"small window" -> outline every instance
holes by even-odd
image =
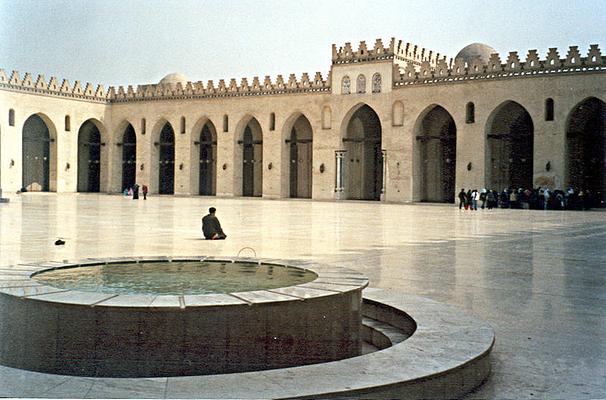
[[[143,118],[141,120],[141,134],[143,134],[143,136],[146,132],[146,120],[147,119]]]
[[[270,131],[274,131],[275,129],[275,113],[271,112],[273,113],[270,113],[269,128]]]
[[[185,134],[186,132],[186,120],[184,116],[182,116],[180,120],[180,130],[181,134]]]
[[[9,122],[9,126],[15,126],[15,113],[14,109],[10,109],[9,112],[9,117],[8,115]]]
[[[466,106],[466,123],[469,124],[475,123],[475,106],[473,102],[469,102]]]
[[[65,131],[70,131],[71,129],[71,124],[70,117],[71,116],[67,115],[65,117]]]
[[[351,82],[349,77],[348,76],[344,76],[342,80],[342,94],[350,94],[351,92]]]
[[[357,79],[357,93],[362,94],[362,93],[366,93],[366,79],[364,75],[360,74]]]
[[[554,119],[554,101],[552,98],[548,98],[545,102],[545,120],[548,121],[553,121]]]
[[[223,120],[223,132],[228,132],[229,130],[229,124],[228,115],[224,115]]]
[[[381,92],[382,80],[381,76],[379,73],[375,73],[373,76],[372,81],[372,93],[379,93]]]

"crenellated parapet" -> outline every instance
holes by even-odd
[[[360,42],[357,51],[353,49],[351,43],[347,43],[342,47],[337,48],[335,44],[332,45],[332,61],[333,65],[338,64],[359,63],[392,60],[403,68],[410,66],[414,67],[417,71],[421,68],[423,63],[427,62],[431,67],[435,67],[436,64],[443,56],[433,51],[414,44],[391,38],[388,47],[384,45],[382,39],[376,39],[374,46],[369,48],[364,40]]]
[[[326,80],[319,71],[311,79],[308,73],[303,73],[299,80],[295,74],[290,74],[287,79],[279,75],[272,81],[271,76],[265,76],[262,81],[257,75],[250,82],[247,77],[239,80],[233,78],[228,81],[221,79],[217,85],[210,79],[205,86],[202,81],[187,82],[184,87],[181,83],[173,84],[162,84],[140,85],[134,89],[130,85],[126,89],[122,86],[109,88],[107,97],[110,102],[118,102],[198,98],[240,97],[270,95],[315,93],[330,92],[331,88],[330,81],[330,73]]]
[[[18,71],[13,71],[9,77],[4,69],[0,69],[0,88],[5,90],[26,92],[39,95],[44,95],[57,96],[71,98],[83,101],[103,103],[107,102],[108,97],[103,85],[99,84],[95,88],[91,83],[87,83],[83,88],[81,82],[76,80],[72,86],[67,79],[63,79],[60,85],[56,77],[51,77],[47,84],[45,76],[41,74],[37,76],[35,80],[30,73],[27,73],[21,78]]]
[[[38,75],[35,81],[31,74],[27,73],[22,77],[14,70],[9,77],[4,70],[0,68],[0,89],[32,93],[37,95],[66,97],[83,101],[103,103],[112,102],[140,101],[174,99],[228,97],[272,95],[306,93],[331,92],[330,73],[325,80],[320,72],[316,72],[312,78],[306,72],[298,79],[295,74],[290,74],[286,80],[281,74],[273,80],[270,76],[265,76],[262,82],[259,77],[254,77],[250,83],[248,78],[226,80],[220,79],[217,85],[210,79],[205,86],[202,81],[171,84],[157,84],[111,87],[106,92],[102,84],[95,87],[90,83],[83,85],[77,80],[72,86],[66,78],[59,82],[56,77],[52,77],[47,81],[43,75]]]
[[[422,63],[420,69],[410,66],[400,69],[399,74],[394,74],[394,87],[422,84],[433,84],[450,83],[473,80],[504,79],[511,78],[560,74],[570,74],[606,72],[606,55],[602,54],[598,44],[592,44],[584,57],[578,50],[578,46],[570,46],[563,57],[555,47],[549,49],[544,59],[540,59],[537,50],[529,50],[523,60],[516,51],[510,52],[503,61],[498,53],[492,54],[485,63],[478,57],[469,61],[459,58],[448,61],[444,58],[437,61],[435,67],[427,62]]]

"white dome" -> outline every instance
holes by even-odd
[[[455,59],[462,58],[466,62],[471,64],[472,60],[478,57],[481,59],[482,63],[486,64],[489,62],[491,54],[498,53],[495,49],[485,44],[479,43],[474,43],[465,47],[456,55]]]
[[[184,85],[188,82],[188,78],[184,75],[180,73],[172,73],[165,76],[165,77],[160,80],[159,84],[168,84],[175,85],[180,82],[183,86]]]

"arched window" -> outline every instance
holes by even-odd
[[[15,113],[14,109],[10,109],[9,112],[8,118],[9,122],[9,126],[15,126]]]
[[[273,113],[270,113],[269,128],[270,131],[274,131],[275,129],[275,113],[271,112]]]
[[[372,93],[379,93],[381,92],[381,88],[382,80],[381,76],[379,73],[375,73],[373,76],[372,81]]]
[[[364,75],[360,74],[357,78],[357,93],[366,93],[366,79]]]
[[[181,134],[185,134],[186,132],[186,120],[184,116],[182,116],[180,122],[180,132]]]
[[[545,120],[548,121],[553,121],[554,119],[554,101],[552,98],[548,98],[545,102]]]
[[[71,116],[67,115],[65,117],[65,131],[70,131],[71,129],[71,124],[70,117]]]
[[[146,120],[147,119],[143,118],[141,120],[141,134],[143,134],[143,136],[146,132]]]
[[[223,120],[223,132],[228,132],[229,128],[229,126],[228,115],[224,115]]]
[[[471,124],[475,122],[475,106],[473,102],[469,102],[466,106],[466,122],[467,124]]]
[[[351,92],[351,82],[349,76],[345,76],[342,80],[342,94],[350,94]]]

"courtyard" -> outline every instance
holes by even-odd
[[[98,194],[28,194],[11,197],[11,203],[0,206],[0,264],[4,267],[21,263],[121,256],[187,255],[248,256],[315,261],[354,269],[369,277],[371,287],[395,290],[426,297],[458,307],[489,322],[496,332],[496,343],[491,355],[492,372],[488,381],[468,398],[606,398],[606,359],[603,341],[606,334],[606,276],[603,269],[606,253],[601,246],[606,238],[606,214],[602,211],[576,212],[509,210],[462,211],[451,205],[417,204],[406,205],[369,202],[325,202],[302,200],[273,200],[230,198],[154,196],[136,201],[123,196]],[[75,386],[75,378],[66,376],[59,380],[0,366],[0,397],[166,397],[162,379],[156,379],[145,389],[102,383],[87,379]],[[225,241],[201,240],[200,219],[213,205],[228,237]],[[57,237],[66,241],[64,246],[54,246]]]

